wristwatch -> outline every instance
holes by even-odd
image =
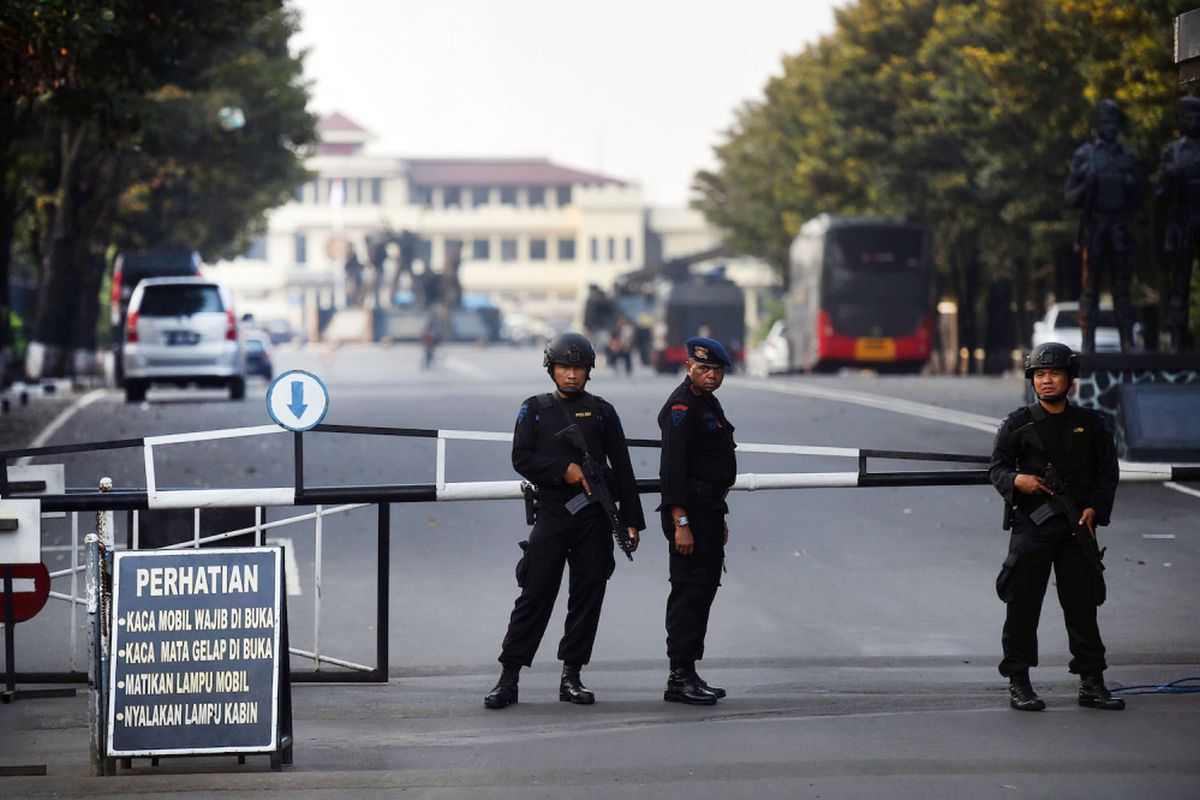
[[[689,525],[689,521],[687,515],[682,515],[675,520],[675,525],[678,527],[685,527]]]

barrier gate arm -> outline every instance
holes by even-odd
[[[519,480],[450,482],[445,479],[447,440],[511,442],[513,435],[501,432],[321,424],[314,427],[311,432],[436,439],[435,479],[432,483],[341,486],[307,486],[304,481],[303,433],[293,432],[295,481],[293,486],[219,489],[171,489],[158,486],[153,448],[171,444],[289,433],[275,424],[79,444],[3,451],[4,463],[16,458],[142,447],[147,488],[101,492],[72,490],[63,495],[41,495],[44,511],[130,510],[365,503],[464,501],[523,498]],[[985,469],[869,471],[869,459],[988,464],[988,456],[763,443],[738,444],[738,452],[746,453],[851,458],[858,462],[856,471],[797,473],[740,473],[731,489],[735,491],[757,491],[778,489],[979,485],[989,483]],[[1200,482],[1200,465],[1120,462],[1121,482]],[[639,493],[658,492],[657,478],[637,479]],[[660,448],[659,439],[626,439],[630,447]],[[0,471],[0,496],[8,496],[7,469]]]

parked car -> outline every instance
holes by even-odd
[[[127,310],[136,286],[144,279],[167,277],[200,277],[200,258],[197,252],[183,250],[154,250],[150,251],[135,251],[118,255],[115,262],[111,286],[110,309],[112,332],[113,369],[116,382],[120,386],[124,377],[123,362],[123,336],[119,333],[125,329]]]
[[[259,376],[269,381],[274,377],[273,363],[273,355],[269,335],[257,328],[247,329],[243,328],[242,339],[246,361],[246,376]]]
[[[289,343],[298,338],[303,344],[303,337],[298,337],[296,332],[289,321],[285,319],[274,319],[266,321],[262,325],[262,329],[268,334],[271,345],[285,344]]]
[[[787,334],[786,322],[781,319],[774,322],[768,332],[760,342],[749,351],[747,358],[747,368],[750,373],[763,376],[775,373],[784,373],[789,371],[789,344]]]
[[[1032,338],[1032,347],[1048,342],[1059,342],[1066,345],[1076,352],[1080,351],[1082,344],[1082,336],[1078,321],[1079,306],[1078,302],[1063,302],[1053,304],[1049,307],[1043,319],[1034,323]],[[1111,306],[1101,306],[1096,330],[1095,347],[1096,352],[1120,352],[1120,339],[1114,312]],[[1138,326],[1135,326],[1135,340],[1139,332]]]
[[[241,400],[245,393],[246,359],[235,316],[227,294],[218,284],[198,278],[158,278],[142,280],[131,296],[124,329],[125,393],[127,402],[142,401],[150,385],[160,383],[179,385],[227,386],[231,399]]]

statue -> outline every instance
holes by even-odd
[[[1188,349],[1188,318],[1193,263],[1200,248],[1200,98],[1188,96],[1181,99],[1179,113],[1180,137],[1167,145],[1162,154],[1155,189],[1155,208],[1157,221],[1165,224],[1161,241],[1164,265],[1168,273],[1168,309],[1166,328],[1170,335],[1172,350],[1178,353]]]
[[[1097,103],[1094,122],[1097,138],[1075,150],[1064,191],[1068,206],[1081,210],[1078,243],[1081,249],[1082,273],[1080,306],[1081,352],[1090,353],[1095,351],[1095,328],[1099,313],[1099,297],[1102,274],[1109,273],[1122,353],[1133,350],[1133,328],[1136,316],[1131,297],[1133,240],[1129,228],[1129,217],[1140,206],[1143,182],[1134,152],[1117,140],[1126,118],[1119,105],[1110,98]]]

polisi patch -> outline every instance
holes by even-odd
[[[689,407],[685,404],[675,404],[671,406],[671,416],[673,424],[676,425],[680,424],[685,417]]]
[[[528,404],[526,403],[520,406],[517,416],[516,420],[518,424],[523,420],[527,413],[528,409]]]

